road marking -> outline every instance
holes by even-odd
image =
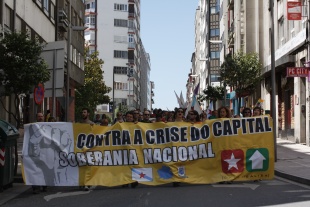
[[[55,198],[59,198],[63,197],[74,196],[88,194],[92,191],[91,190],[89,191],[83,191],[71,192],[67,193],[57,192],[56,194],[52,194],[47,196],[44,196],[44,199],[47,201],[49,201]]]
[[[245,183],[241,184],[221,184],[211,185],[214,187],[222,187],[226,188],[224,187],[231,188],[249,188],[253,190],[254,190],[258,187],[260,186],[255,184],[250,184]]]

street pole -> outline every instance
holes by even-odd
[[[276,125],[277,119],[276,112],[277,107],[276,98],[276,86],[275,67],[275,55],[274,36],[274,0],[269,0],[269,4],[271,12],[270,11],[271,17],[271,29],[270,36],[271,42],[270,40],[271,46],[271,73],[272,91],[272,95],[271,99],[272,105],[272,109],[273,129],[274,145],[274,149],[275,163],[277,160],[277,140],[276,142],[277,136],[277,123]]]
[[[114,113],[115,109],[114,111],[115,107],[114,95],[116,94],[114,94],[115,88],[115,84],[114,80],[115,82],[114,78],[115,74],[115,70],[113,67],[113,82],[112,80],[113,84],[112,83],[113,87],[112,96],[113,101],[112,99],[113,103],[112,112],[112,119],[114,122],[115,116],[115,111]]]
[[[70,79],[71,61],[71,57],[70,59],[71,53],[71,17],[71,0],[69,0],[69,16],[68,14],[69,22],[68,34],[67,41],[67,68],[66,85],[66,93],[65,104],[66,102],[65,111],[65,121],[68,122],[69,122],[69,101],[70,95],[69,97],[70,87]]]

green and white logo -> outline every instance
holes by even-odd
[[[248,149],[246,152],[246,168],[248,172],[267,171],[267,170],[269,166],[269,152],[267,148],[259,148],[255,149]]]

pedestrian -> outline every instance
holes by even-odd
[[[87,124],[94,125],[94,121],[93,123],[89,118],[90,114],[90,110],[89,109],[84,107],[83,109],[82,107],[82,111],[81,115],[82,117],[81,123]],[[85,191],[89,191],[91,186],[83,186],[82,189],[83,187]]]
[[[211,117],[210,115],[209,120],[216,119],[217,119],[217,110],[215,110],[211,112]]]
[[[56,121],[55,117],[51,116],[48,118],[48,122],[56,122]]]
[[[217,112],[218,114],[218,118],[231,118],[230,111],[227,107],[223,106],[219,108],[218,108]]]
[[[149,110],[145,110],[143,113],[143,120],[142,118],[141,122],[146,123],[153,123],[150,119],[150,111]]]
[[[48,120],[51,115],[49,108],[46,112],[45,119],[46,122],[48,122]]]
[[[250,108],[246,107],[247,108],[244,108],[242,112],[242,116],[243,118],[250,117],[252,116],[252,112]]]
[[[255,108],[254,106],[253,112],[253,116],[261,116],[262,115],[261,112],[262,112],[261,107],[257,106]]]
[[[122,111],[121,113],[120,110],[117,114],[115,119],[114,120],[113,124],[114,124],[118,122],[120,123],[124,122]]]
[[[42,191],[45,192],[47,191],[47,186],[42,186],[32,185],[33,193],[34,194],[39,194],[40,192],[40,188],[42,188]],[[36,121],[39,122],[44,122],[44,117],[43,113],[39,112],[36,114]]]
[[[109,124],[109,120],[107,118],[103,118],[101,121],[100,126],[108,126]]]
[[[100,125],[101,123],[101,121],[100,114],[96,114],[95,117],[94,122],[96,125]]]
[[[174,113],[174,122],[184,122],[184,110],[181,108],[177,108]],[[180,186],[180,182],[173,182],[173,187],[178,187]]]
[[[95,123],[93,122],[89,119],[90,114],[90,110],[87,108],[82,108],[82,115],[81,113],[82,119],[80,123],[84,123],[93,125]]]
[[[184,110],[182,108],[178,108],[175,110],[174,117],[174,122],[184,122]]]
[[[139,112],[137,109],[133,110],[132,114],[133,112],[133,122],[137,123],[137,122],[141,121],[139,119]]]
[[[188,116],[187,121],[192,123],[193,124],[199,122],[200,122],[200,118],[199,113],[195,110],[191,110],[188,112]]]

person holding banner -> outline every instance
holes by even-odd
[[[195,110],[190,110],[188,113],[188,122],[191,122],[193,124],[197,122],[200,122],[200,118],[199,113]]]
[[[84,123],[94,125],[94,122],[90,121],[89,117],[90,115],[90,110],[87,108],[82,108],[82,119],[80,123]]]
[[[150,111],[149,110],[145,110],[143,113],[143,120],[141,120],[141,122],[146,123],[153,123],[150,119]]]
[[[247,108],[244,108],[242,112],[242,117],[244,118],[253,116],[252,115],[252,113],[250,108],[246,107]]]
[[[175,110],[174,117],[174,121],[177,122],[183,122],[184,120],[184,110],[181,108],[177,108],[179,109]]]
[[[257,106],[255,108],[254,106],[253,112],[253,116],[261,116],[261,110],[262,112],[261,107]]]
[[[82,118],[81,123],[87,124],[94,125],[94,122],[90,121],[89,117],[90,115],[90,110],[87,108],[82,108]],[[83,186],[82,189],[83,187],[85,191],[89,191],[91,186]]]
[[[30,152],[32,148],[32,155],[37,156],[39,155],[40,151],[40,149],[39,144],[35,143],[31,143],[30,150]],[[32,185],[33,193],[34,194],[39,194],[40,192],[40,187],[42,187],[42,191],[45,192],[46,192],[47,186],[40,186]],[[39,122],[44,122],[44,117],[43,113],[39,112],[36,115],[36,121]],[[34,134],[33,135],[36,139],[36,134]],[[38,160],[34,158],[35,162],[36,161]],[[32,140],[34,140],[33,138]]]
[[[181,108],[177,108],[179,109],[175,110],[174,117],[174,122],[184,122],[184,110]],[[178,187],[180,186],[180,182],[173,182],[173,187]]]
[[[218,118],[231,118],[230,111],[227,107],[223,106],[221,107],[217,110],[218,112]]]

